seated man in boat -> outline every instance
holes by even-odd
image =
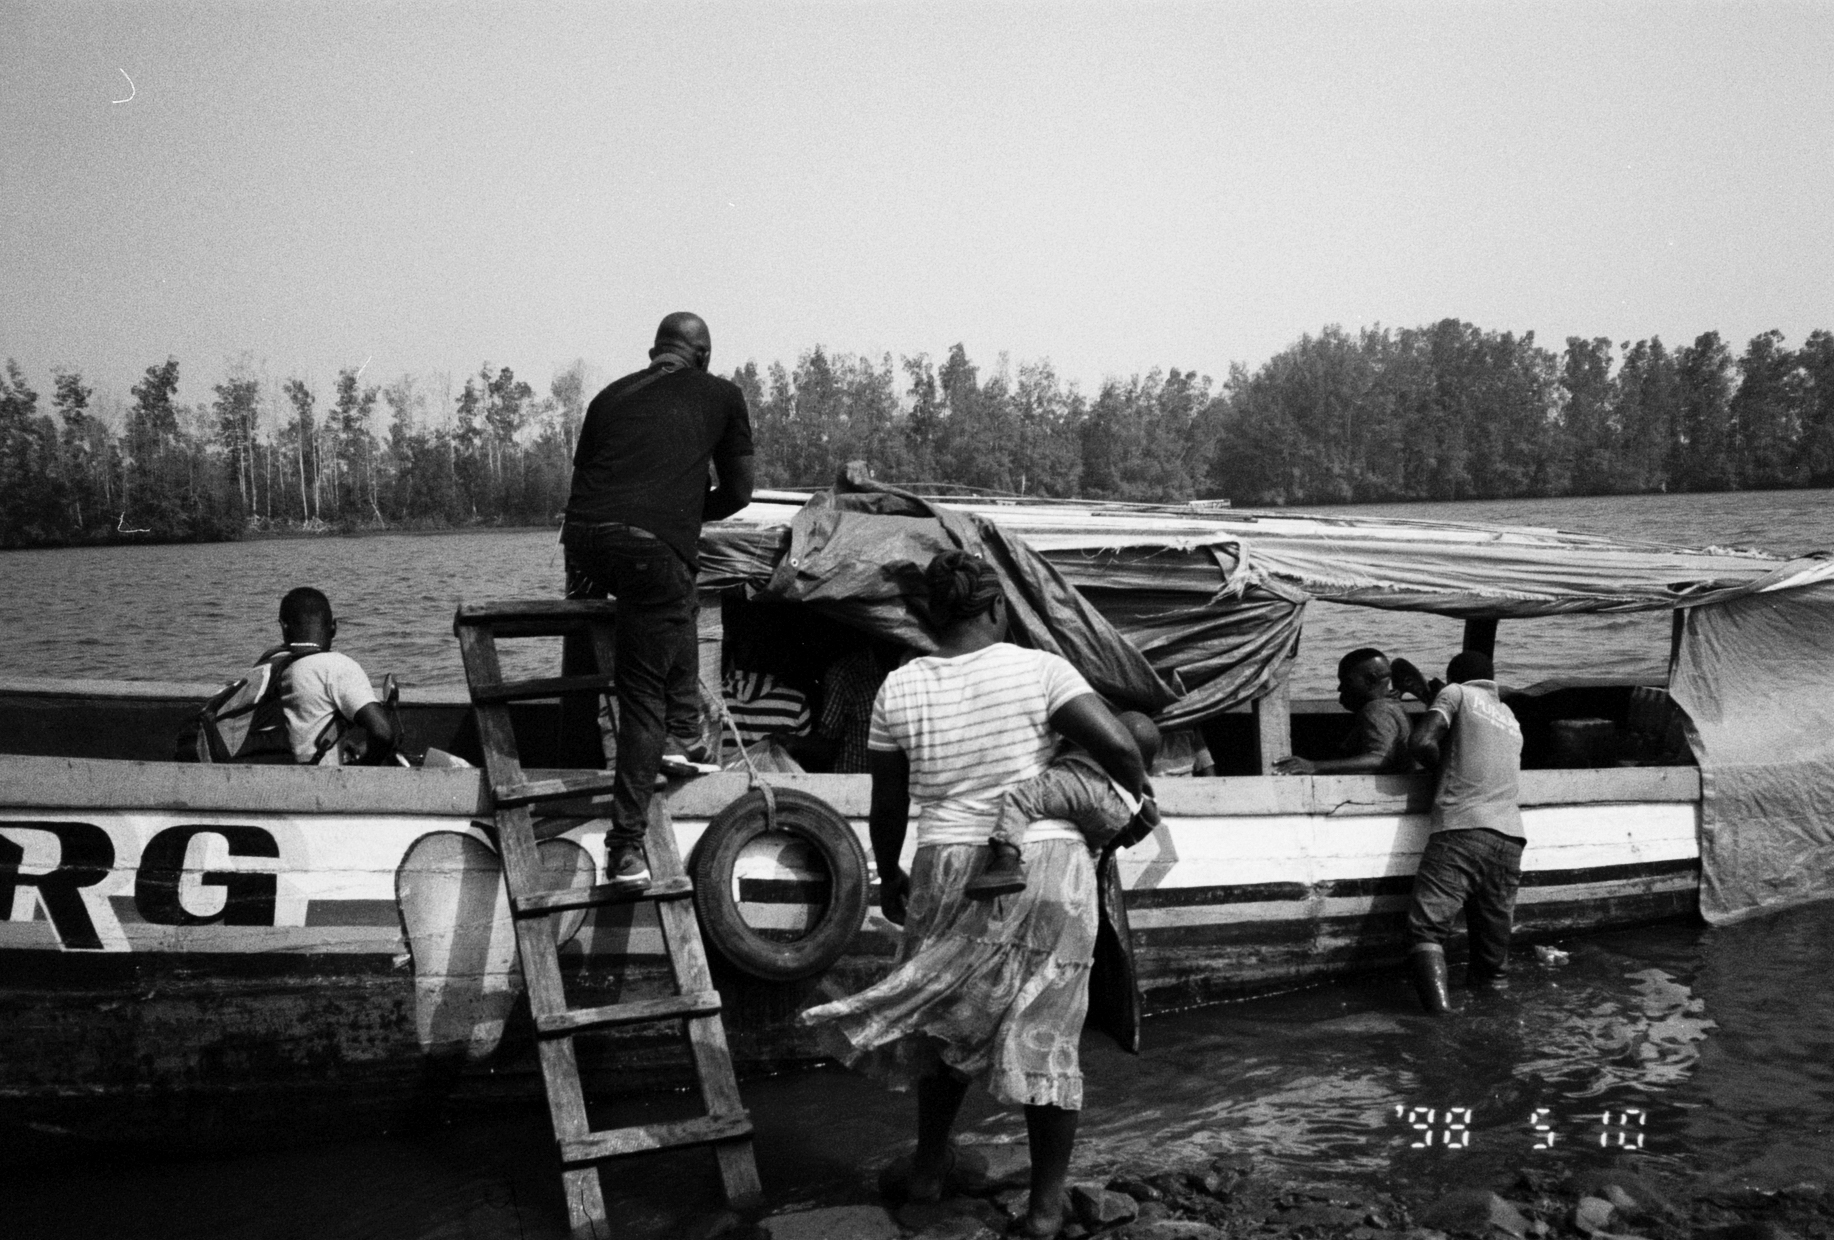
[[[1464,911],[1469,939],[1468,984],[1478,988],[1492,985],[1505,972],[1525,839],[1517,794],[1523,734],[1514,715],[1499,699],[1490,655],[1469,649],[1451,659],[1447,680],[1413,735],[1410,748],[1422,764],[1439,772],[1431,816],[1431,833],[1416,873],[1407,917],[1411,965],[1420,999],[1429,1012],[1442,1013],[1449,1007],[1444,945],[1459,911]]]
[[[314,587],[298,587],[286,593],[278,613],[285,650],[293,657],[281,673],[281,693],[289,740],[296,763],[331,765],[378,762],[390,756],[397,741],[390,721],[361,666],[348,656],[330,649],[338,627],[328,598]]]
[[[989,858],[986,868],[964,886],[968,897],[982,900],[1025,890],[1026,883],[1022,851],[1029,823],[1045,819],[1066,819],[1079,830],[1091,851],[1098,852],[1120,837],[1123,847],[1144,836],[1159,820],[1149,787],[1144,797],[1136,798],[1110,777],[1089,753],[1066,742],[1043,772],[1015,786],[1002,796],[988,846]],[[1160,747],[1160,733],[1150,718],[1140,712],[1126,711],[1114,716],[1134,740],[1144,768],[1150,770]]]
[[[1408,745],[1412,724],[1393,687],[1389,662],[1381,650],[1363,647],[1345,654],[1338,665],[1339,703],[1356,716],[1337,758],[1314,760],[1293,756],[1277,760],[1274,771],[1281,774],[1379,774],[1406,773],[1414,768]]]

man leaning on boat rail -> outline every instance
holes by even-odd
[[[1277,774],[1300,775],[1325,774],[1402,774],[1413,770],[1413,760],[1409,753],[1410,720],[1392,683],[1390,662],[1380,649],[1364,647],[1345,654],[1338,664],[1339,704],[1356,716],[1336,758],[1317,760],[1291,756],[1276,761],[1274,769]]]
[[[1492,987],[1505,971],[1525,841],[1518,792],[1522,734],[1514,713],[1500,701],[1490,655],[1469,649],[1455,656],[1447,667],[1447,684],[1437,692],[1410,740],[1412,754],[1425,768],[1438,770],[1429,838],[1416,873],[1407,918],[1413,979],[1424,1007],[1436,1014],[1449,1009],[1444,942],[1461,907],[1465,911],[1469,943],[1468,985]]]
[[[710,374],[711,332],[697,315],[678,311],[660,321],[648,367],[614,381],[590,402],[576,448],[571,489],[562,532],[569,598],[617,597],[618,605],[615,640],[617,727],[614,785],[606,864],[607,880],[643,887],[650,879],[642,840],[656,777],[668,757],[678,764],[705,761],[699,746],[696,550],[702,521],[727,517],[749,504],[754,479],[751,425],[743,394],[734,383]],[[717,485],[709,486],[709,462],[717,472]]]

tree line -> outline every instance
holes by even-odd
[[[1304,337],[1253,370],[1236,364],[1222,383],[1176,368],[1105,381],[1091,397],[1043,362],[978,368],[959,343],[943,357],[869,358],[811,348],[791,367],[750,363],[732,374],[752,412],[761,487],[824,486],[844,462],[864,459],[880,479],[1025,495],[1159,502],[1225,497],[1242,506],[1768,488],[1834,484],[1834,335],[1819,329],[1793,350],[1775,330],[1755,336],[1738,356],[1712,331],[1673,351],[1656,338],[1631,343],[1571,337],[1558,355],[1521,336],[1450,319],[1422,328],[1327,329]],[[272,385],[236,363],[206,403],[178,403],[178,361],[149,366],[113,418],[100,415],[94,390],[76,371],[54,371],[46,408],[14,360],[0,373],[0,547],[129,540],[223,540],[263,531],[551,524],[565,506],[575,439],[591,393],[583,360],[558,372],[541,395],[508,367],[483,366],[455,393],[411,375],[365,386],[359,368],[344,368],[324,397],[299,377]]]

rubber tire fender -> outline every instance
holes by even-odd
[[[714,815],[690,857],[693,896],[704,940],[740,972],[768,981],[794,981],[817,974],[836,962],[863,925],[868,906],[869,886],[867,857],[848,821],[827,803],[800,790],[773,786],[777,828],[813,845],[832,880],[826,909],[807,935],[787,943],[763,937],[743,920],[733,893],[734,868],[745,847],[769,828],[764,795],[753,788]]]

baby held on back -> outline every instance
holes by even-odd
[[[1128,831],[1122,847],[1134,842],[1157,824],[1158,816],[1150,796],[1136,799],[1114,782],[1088,754],[1066,741],[1045,770],[1005,792],[989,842],[989,860],[985,870],[967,883],[964,892],[971,898],[984,899],[1020,891],[1026,887],[1021,849],[1030,823],[1042,819],[1069,820],[1080,832],[1092,851],[1100,851]],[[1142,713],[1129,711],[1115,715],[1132,737],[1149,772],[1160,747],[1160,734],[1151,720]]]

